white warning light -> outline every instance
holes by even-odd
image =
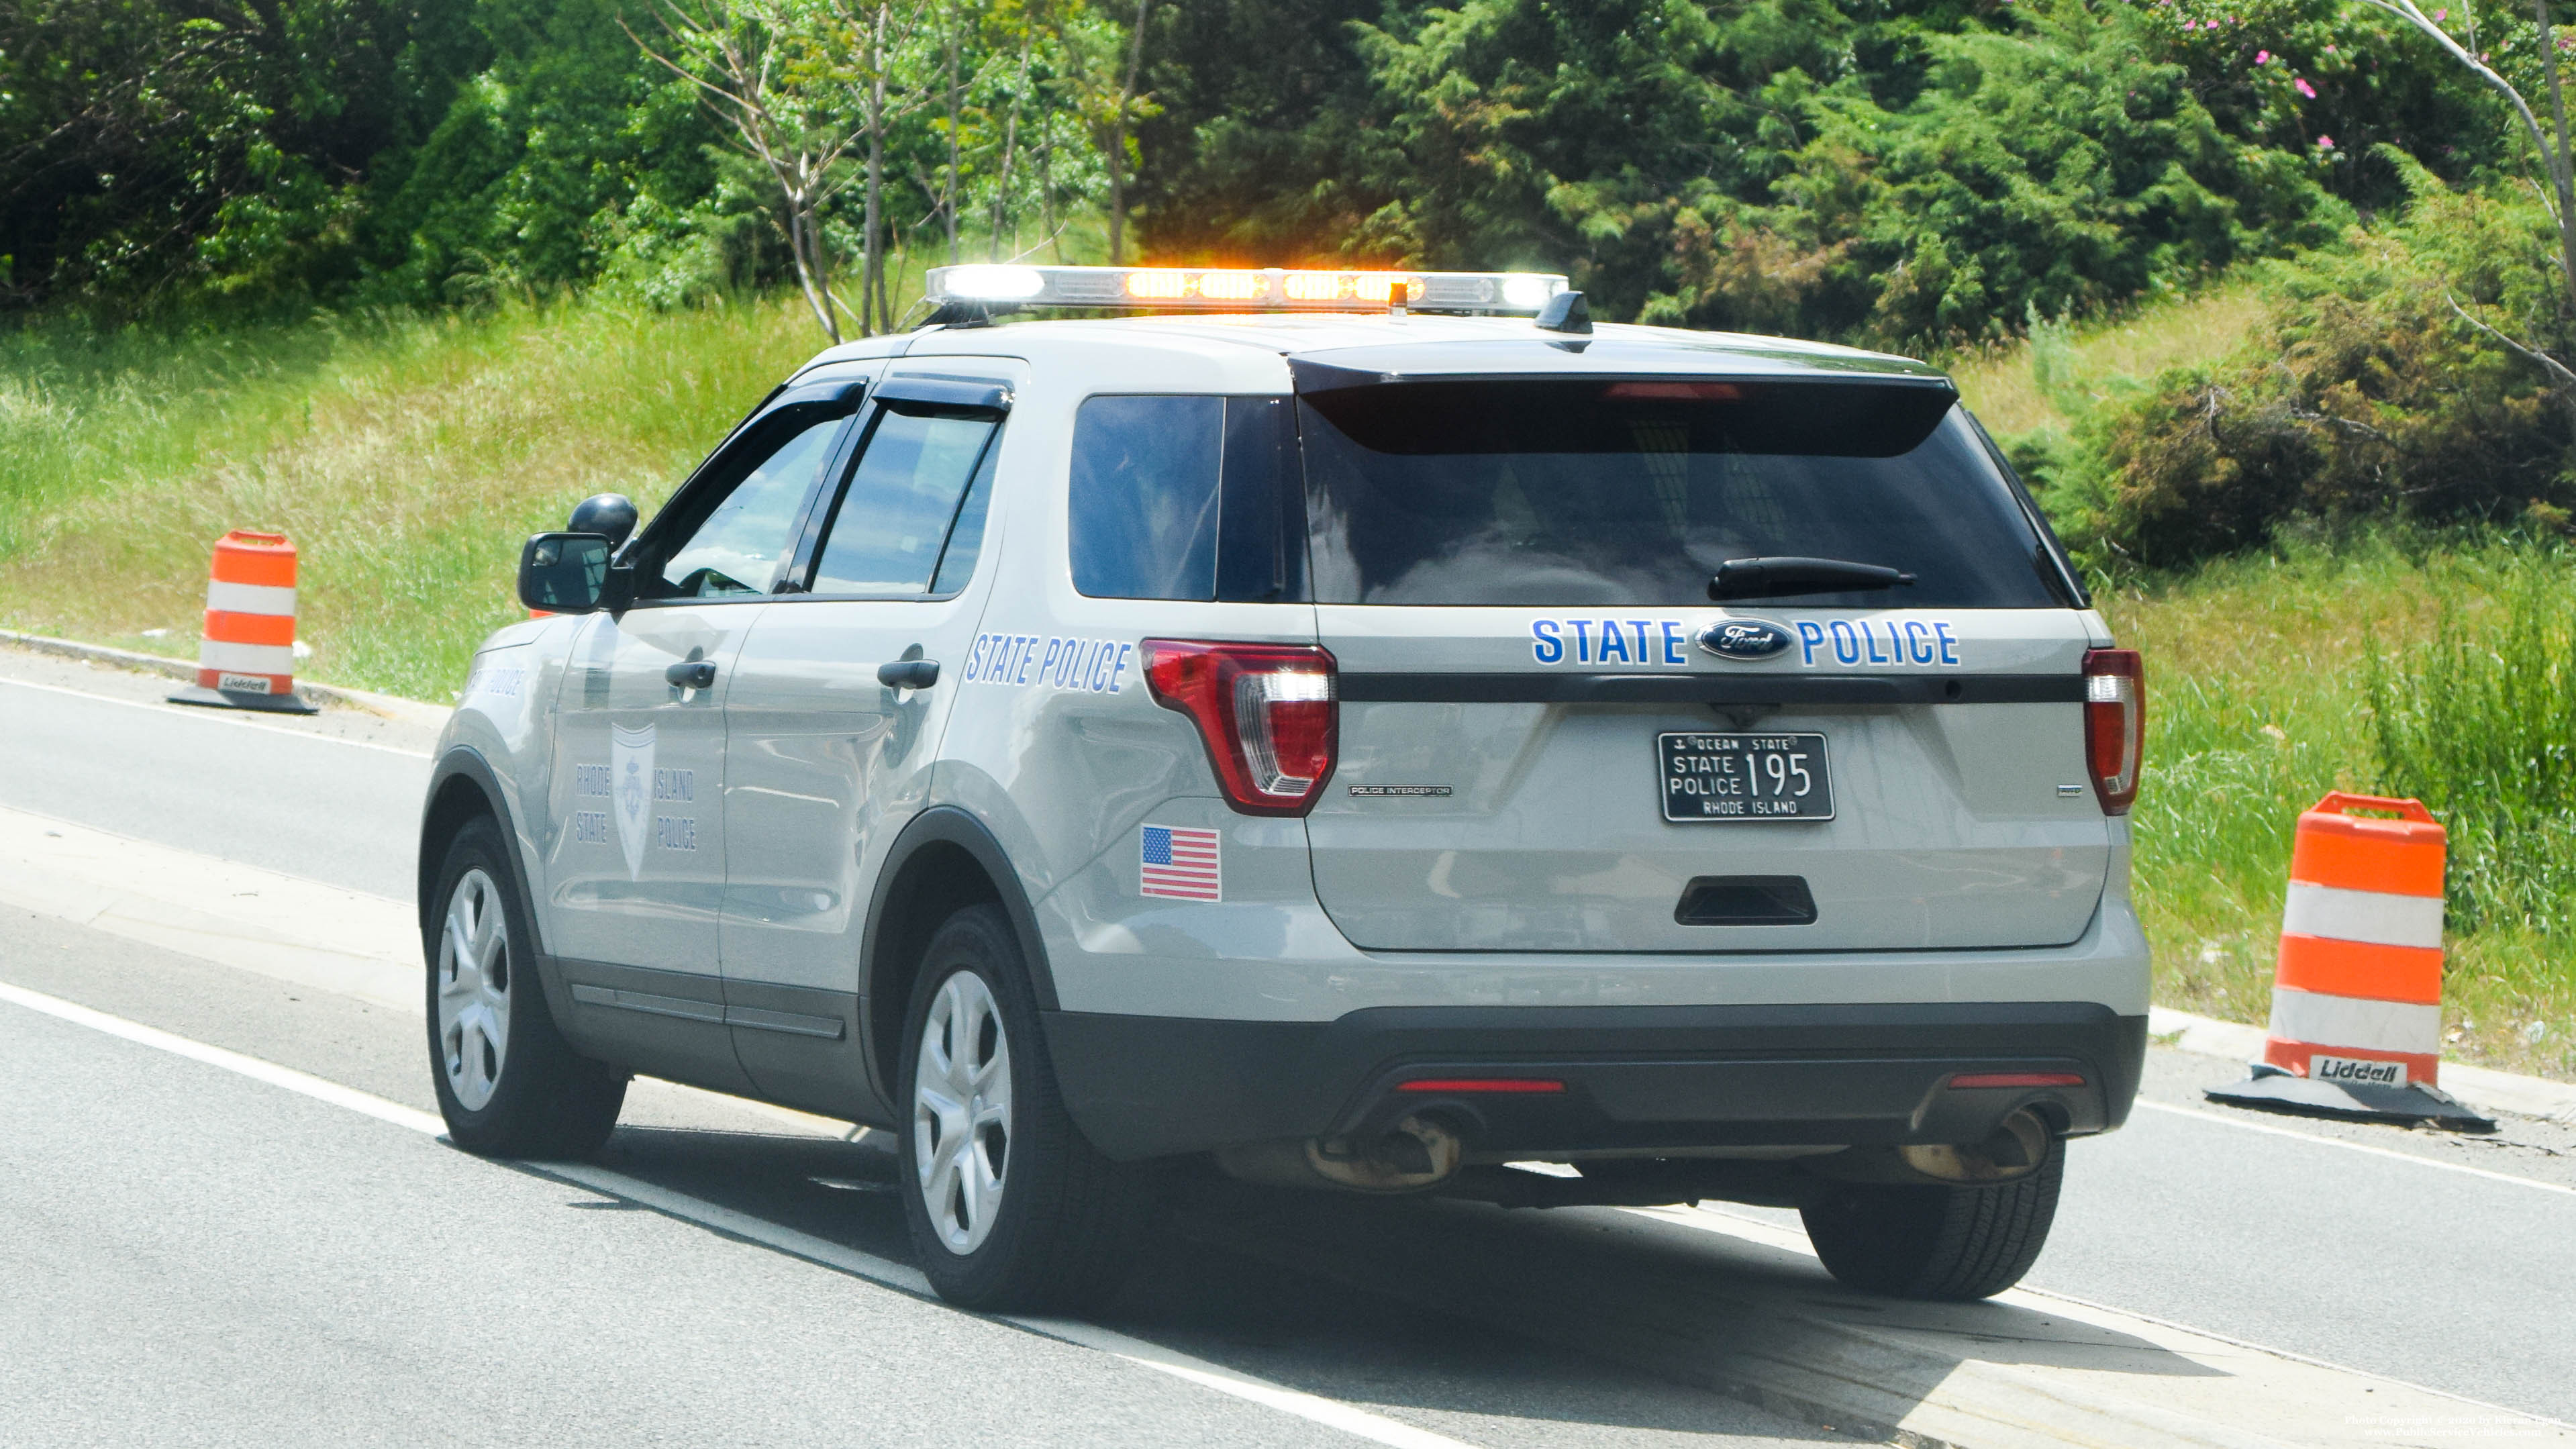
[[[1469,314],[1535,314],[1569,283],[1563,274],[1248,268],[1042,266],[971,264],[929,269],[925,295],[931,303],[1006,303],[1026,306],[1189,311],[1382,311],[1398,309]]]
[[[1562,284],[1562,279],[1528,274],[1506,275],[1502,283],[1502,297],[1505,304],[1513,310],[1539,311]]]
[[[1023,301],[1038,297],[1045,290],[1045,278],[1040,269],[1026,266],[986,264],[970,264],[936,269],[945,276],[946,296],[961,299],[1007,301]]]

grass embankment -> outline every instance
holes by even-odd
[[[818,345],[802,305],[783,300],[667,314],[597,302],[353,328],[50,352],[31,336],[0,341],[0,622],[189,655],[211,539],[230,526],[283,527],[304,551],[303,630],[314,676],[442,701],[458,683],[475,640],[510,617],[515,543],[593,491],[625,490],[650,509],[744,407]],[[2462,668],[2505,669],[2516,619],[2544,622],[2561,669],[2576,670],[2576,570],[2561,547],[2507,539],[2447,543],[2392,532],[2104,586],[2103,610],[2149,657],[2149,767],[2135,819],[2137,895],[2158,957],[2159,1000],[2242,1022],[2264,1020],[2292,826],[2298,812],[2330,788],[2372,789],[2428,763],[2387,760],[2373,720],[2374,660],[2388,699],[2419,701]],[[2576,877],[2576,843],[2565,825],[2485,837],[2464,829],[2448,995],[2457,1056],[2576,1078],[2576,937],[2548,905],[2554,882]],[[1964,392],[2001,435],[2065,426],[2086,406],[2163,368],[2225,352],[2261,320],[2260,294],[2240,283],[1957,363]],[[2508,700],[2435,724],[2434,739],[2512,739],[2542,777],[2576,772],[2576,679],[2568,707],[2532,726]],[[2432,647],[2448,619],[2469,663]]]
[[[2576,827],[2558,796],[2576,788],[2576,698],[2551,711],[2532,702],[2568,673],[2576,615],[2576,564],[2560,541],[2505,535],[2427,535],[2395,529],[2292,541],[2266,553],[2096,584],[2100,605],[2118,635],[2148,653],[2148,768],[2134,815],[2134,890],[2156,956],[2158,1001],[2250,1024],[2266,1020],[2295,817],[2328,790],[2427,794],[2455,834],[2445,1011],[2451,1054],[2496,1065],[2576,1079],[2576,891]],[[2241,277],[2089,326],[2040,326],[2026,343],[1950,360],[1964,397],[1999,437],[2073,431],[2086,413],[2176,368],[2208,363],[2248,344],[2269,316],[2264,281]],[[2383,738],[2380,714],[2412,725]]]
[[[598,491],[627,491],[649,512],[732,421],[820,344],[803,306],[785,300],[672,312],[602,303],[517,307],[478,317],[400,318],[168,341],[65,342],[39,333],[0,339],[0,619],[8,626],[193,656],[211,541],[235,526],[285,531],[300,548],[299,633],[313,648],[305,674],[435,701],[450,697],[479,638],[514,615],[515,540],[561,522],[573,501]]]
[[[2255,1024],[2266,1018],[2295,817],[2330,789],[2409,793],[2408,767],[2423,773],[2423,760],[2387,760],[2375,727],[2374,703],[2403,707],[2457,686],[2458,659],[2435,647],[2447,614],[2490,676],[2502,667],[2510,610],[2535,608],[2533,584],[2544,582],[2562,629],[2576,591],[2576,567],[2562,550],[2513,541],[2432,545],[2380,538],[2211,565],[2187,577],[2104,590],[2099,602],[2122,640],[2147,651],[2149,766],[2134,815],[2135,891],[2157,960],[2159,1002]],[[2575,864],[2566,834],[2538,830],[2487,843],[2479,828],[2490,812],[2471,801],[2442,811],[2455,834],[2445,1011],[2450,1054],[2516,1069],[2576,1079],[2576,948],[2545,895]],[[2537,725],[2559,740],[2528,747],[2532,769],[2568,772],[2575,743],[2559,720],[2498,716],[2497,705],[2470,705],[2429,741],[2434,755],[2502,737],[2525,741]]]
[[[2187,296],[2150,302],[2113,319],[2077,329],[2043,323],[2029,339],[2009,346],[1982,349],[1947,362],[1965,402],[1995,436],[2005,438],[2045,428],[2067,429],[2078,409],[2104,401],[2117,389],[2145,383],[2164,370],[2221,357],[2245,340],[2263,319],[2266,306],[2258,283],[2238,278]]]

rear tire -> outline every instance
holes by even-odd
[[[1809,1238],[1828,1272],[1846,1285],[1887,1296],[1938,1301],[1968,1301],[1989,1297],[2014,1285],[2031,1267],[2044,1247],[2060,1194],[2064,1144],[2053,1140],[2047,1158],[2035,1172],[2012,1182],[1980,1186],[1908,1186],[1841,1184],[1801,1210]]]
[[[907,1016],[899,1067],[906,1215],[917,1261],[941,1298],[967,1308],[995,1311],[1080,1310],[1114,1293],[1131,1264],[1152,1204],[1143,1169],[1110,1162],[1089,1143],[1069,1116],[1057,1089],[1017,936],[998,907],[981,904],[950,915],[929,941]]]
[[[434,1087],[450,1139],[460,1148],[485,1155],[564,1160],[592,1157],[604,1145],[616,1122],[629,1074],[574,1053],[554,1025],[534,960],[534,933],[499,828],[487,817],[468,822],[449,843],[425,935],[428,1041]]]

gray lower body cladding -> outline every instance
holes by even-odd
[[[1122,1161],[1181,1154],[1258,1141],[1355,1136],[1434,1105],[1463,1119],[1471,1150],[1481,1155],[1752,1146],[1960,1143],[1983,1140],[2009,1112],[2031,1105],[2069,1134],[2100,1132],[2125,1122],[2142,1073],[2147,1021],[2096,1003],[2010,1002],[1783,1006],[1366,1008],[1325,1023],[1269,1023],[1062,1012],[1044,1014],[1048,1047],[1072,1116],[1102,1151]],[[1562,1092],[1457,1095],[1398,1091],[1405,1081],[1483,1077],[1537,1078],[1564,1083]],[[1960,1089],[1949,1084],[1962,1074],[2080,1074],[2081,1085]]]

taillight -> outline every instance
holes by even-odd
[[[2144,700],[2141,656],[2137,650],[2098,649],[2088,651],[2084,658],[2085,724],[2088,765],[2099,801],[2107,814],[2123,814],[2129,810],[2137,793],[2142,759]]]
[[[1334,766],[1336,749],[1335,661],[1327,651],[1314,647],[1147,640],[1142,645],[1147,683],[1157,702],[1193,718],[1228,802],[1239,812],[1266,815],[1303,815],[1317,799]]]

